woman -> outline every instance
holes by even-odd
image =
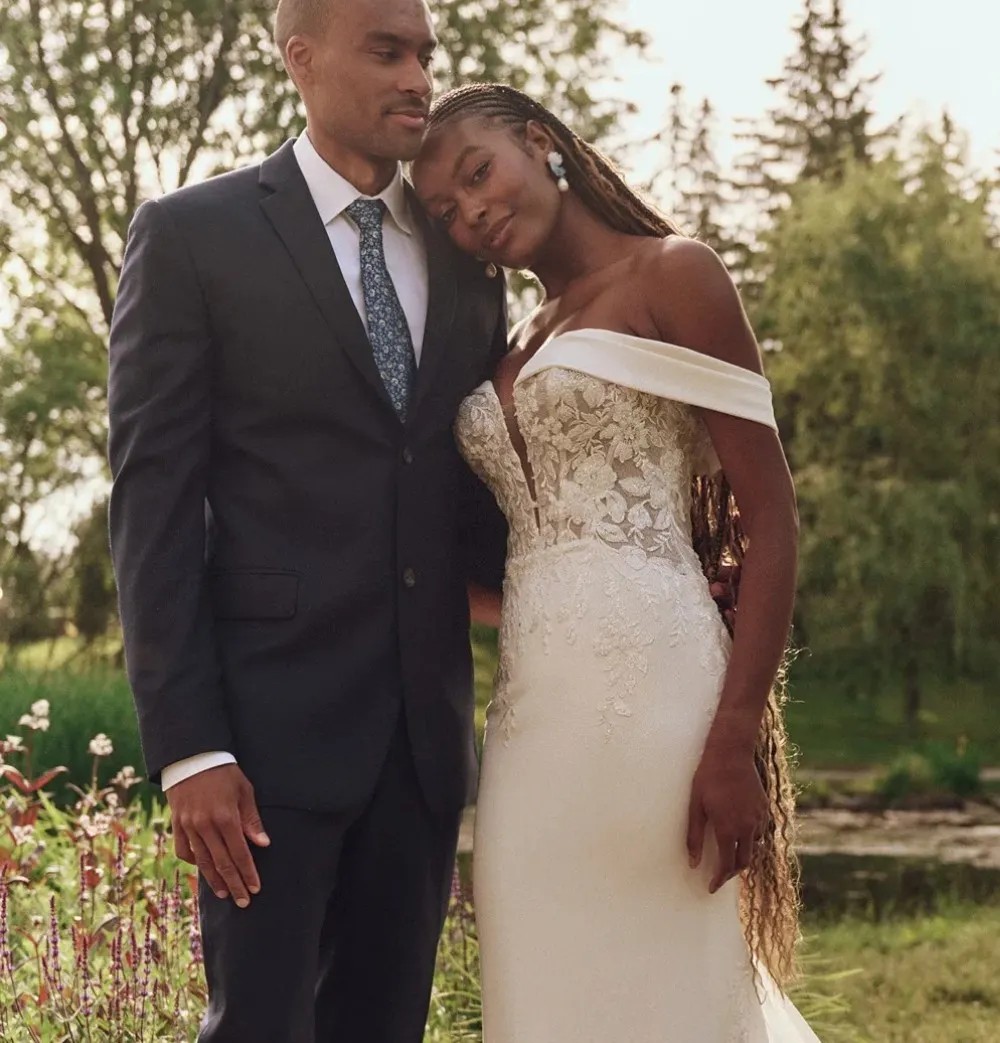
[[[473,600],[479,618],[500,615],[500,666],[488,720],[475,838],[474,883],[481,946],[485,1043],[799,1043],[816,1038],[776,985],[791,979],[797,924],[796,879],[789,843],[792,813],[779,708],[773,690],[788,635],[794,590],[797,525],[794,497],[755,340],[726,269],[708,248],[683,236],[627,187],[608,162],[540,105],[506,85],[476,85],[445,95],[432,112],[426,144],[413,170],[417,194],[459,248],[494,266],[531,270],[545,289],[543,304],[515,331],[510,353],[493,376],[462,404],[455,431],[463,453],[494,492],[511,525],[502,609],[480,592]],[[709,592],[720,575],[739,576],[739,610],[732,637]]]

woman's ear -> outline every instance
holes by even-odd
[[[525,126],[525,143],[532,152],[544,158],[556,148],[554,138],[548,129],[541,122],[531,119]]]

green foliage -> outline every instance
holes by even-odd
[[[905,797],[929,794],[934,788],[934,768],[926,757],[916,752],[911,752],[901,756],[891,763],[886,772],[877,785],[877,791],[888,803],[893,803]]]
[[[497,0],[444,0],[434,5],[441,48],[437,66],[440,87],[445,88],[472,81],[508,83],[535,96],[568,121],[583,137],[597,142],[616,128],[625,107],[596,93],[594,87],[613,78],[615,60],[625,53],[644,50],[648,41],[645,33],[626,28],[615,16],[618,5],[611,0],[523,0],[515,5]]]
[[[996,411],[1000,388],[996,333],[1000,325],[1000,252],[988,242],[988,219],[981,198],[968,197],[950,170],[937,139],[929,134],[909,165],[893,157],[870,167],[849,166],[840,185],[815,182],[800,185],[764,240],[767,272],[754,317],[771,351],[767,369],[774,386],[781,428],[797,484],[802,525],[799,636],[821,659],[839,658],[854,673],[906,677],[910,724],[917,726],[921,678],[928,670],[981,669],[999,647],[990,621],[992,593],[997,585],[1000,489],[993,461],[1000,458],[1000,431]]]
[[[927,745],[920,751],[911,751],[896,758],[879,779],[876,786],[877,792],[890,804],[909,798],[943,793],[961,798],[970,797],[982,792],[981,763],[979,755],[963,744],[953,747],[936,743]]]
[[[960,797],[974,796],[983,790],[982,773],[982,761],[977,751],[965,744],[961,743],[955,748],[940,744],[932,744],[927,747],[927,756],[932,766],[935,783],[941,788]]]
[[[73,620],[78,631],[88,644],[107,634],[112,622],[116,617],[116,588],[108,548],[108,502],[104,500],[96,505],[89,516],[78,528],[78,541],[73,560]]]

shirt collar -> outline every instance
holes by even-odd
[[[344,177],[327,164],[314,147],[307,134],[303,134],[296,139],[293,147],[294,153],[315,205],[325,226],[341,215],[346,208],[363,194]],[[414,235],[415,229],[408,201],[401,166],[397,165],[396,173],[389,185],[374,198],[383,200],[396,225],[407,235]]]

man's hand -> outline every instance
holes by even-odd
[[[171,810],[176,854],[182,859],[197,866],[206,881],[220,900],[232,896],[239,908],[246,908],[250,903],[250,895],[259,893],[261,885],[246,839],[261,847],[268,847],[270,841],[264,830],[250,782],[236,764],[227,764],[199,773],[165,791]]]
[[[706,830],[710,825],[718,844],[718,863],[709,887],[710,893],[714,893],[728,881],[746,869],[751,861],[753,846],[763,834],[767,824],[768,808],[767,799],[751,754],[727,752],[714,748],[705,752],[695,774],[690,801],[687,843],[690,865],[697,868],[702,858]]]

